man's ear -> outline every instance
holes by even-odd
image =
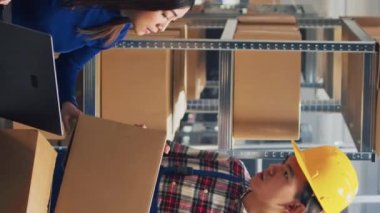
[[[295,200],[289,203],[284,205],[287,211],[287,212],[292,213],[305,213],[306,209],[306,208],[299,200]]]

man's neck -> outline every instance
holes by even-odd
[[[242,200],[244,206],[247,212],[248,213],[279,213],[284,211],[284,209],[280,206],[266,202],[261,200],[258,196],[260,196],[251,191],[244,196]]]

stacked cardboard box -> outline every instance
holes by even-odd
[[[57,204],[53,210],[58,213],[65,213],[70,212],[74,213],[85,212],[99,213],[108,212],[149,212],[166,139],[166,131],[147,129],[94,117],[81,115],[73,131],[66,139],[69,147],[62,184],[60,188]],[[54,149],[37,130],[0,130],[0,212],[15,213],[45,213],[50,212],[49,203],[55,162],[57,154]]]
[[[364,60],[363,54],[344,54],[342,89],[349,95],[342,97],[343,112],[354,139],[357,140],[361,138],[361,132],[362,126],[361,117],[363,108],[361,103],[363,99]],[[355,22],[373,39],[380,43],[380,17],[352,17]],[[379,156],[380,154],[380,105],[379,80],[379,56],[377,53],[375,63],[371,65],[375,68],[374,75],[377,79],[376,104],[375,141],[376,151]],[[343,30],[343,36],[344,40],[349,40],[353,41],[357,40],[354,34],[349,29],[345,28]]]
[[[144,124],[149,128],[166,130],[168,139],[172,139],[177,128],[179,127],[180,121],[184,114],[186,109],[186,52],[182,51],[174,51],[166,49],[112,49],[101,53],[101,117],[125,123],[134,124]],[[141,39],[180,38],[187,38],[186,25],[182,25],[178,27],[174,26],[163,33],[153,36],[145,36]],[[137,39],[142,37],[135,37],[131,31],[128,36],[129,39]]]
[[[233,137],[237,139],[272,140],[299,139],[300,108],[299,106],[300,98],[301,52],[255,51],[235,51],[234,74],[233,115]],[[283,23],[283,15],[271,18],[272,22],[268,23],[267,21],[261,24],[262,17],[258,16],[250,17],[242,17],[239,22],[234,39],[239,40],[301,40],[301,36],[299,31],[293,21],[288,24]],[[287,20],[294,20],[291,16]]]
[[[12,130],[0,129],[0,212],[13,213],[28,213],[33,212],[39,213],[48,212],[49,201],[56,156],[57,155],[53,148],[41,134],[36,130]]]

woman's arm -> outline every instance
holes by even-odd
[[[77,109],[76,90],[77,78],[84,65],[98,53],[103,50],[110,48],[116,43],[120,41],[126,34],[130,25],[125,25],[123,29],[115,40],[113,44],[106,46],[104,45],[105,39],[101,39],[96,42],[93,46],[85,46],[81,48],[71,52],[65,53],[61,53],[56,60],[57,79],[58,81],[60,102],[62,109],[62,116],[66,130],[69,130],[71,121],[76,119],[79,115],[81,113],[79,109]]]
[[[84,65],[98,53],[103,49],[91,47],[86,46],[72,52],[64,53],[60,54],[56,62],[57,78],[59,89],[60,104],[62,109],[62,118],[64,126],[66,131],[70,130],[72,122],[77,119],[81,112],[77,107],[78,105],[76,99],[76,89],[77,77]]]
[[[61,105],[62,106],[64,102],[70,102],[77,106],[76,95],[76,83],[78,75],[82,70],[84,65],[98,53],[102,50],[101,49],[86,46],[72,52],[64,53],[60,54],[59,58],[56,61],[57,79],[59,87],[59,93]]]

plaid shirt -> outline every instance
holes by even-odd
[[[171,144],[171,149],[169,154],[164,156],[161,165],[161,172],[166,168],[186,168],[190,167],[194,170],[217,172],[217,176],[167,174],[162,174],[159,183],[159,191],[157,199],[157,206],[158,212],[166,212],[217,213],[226,212],[231,213],[245,211],[240,198],[248,189],[248,182],[250,177],[243,163],[238,160],[228,156],[219,154],[215,152],[196,150],[190,148],[179,144]],[[227,176],[233,176],[240,180],[236,182],[219,177],[221,174]]]

